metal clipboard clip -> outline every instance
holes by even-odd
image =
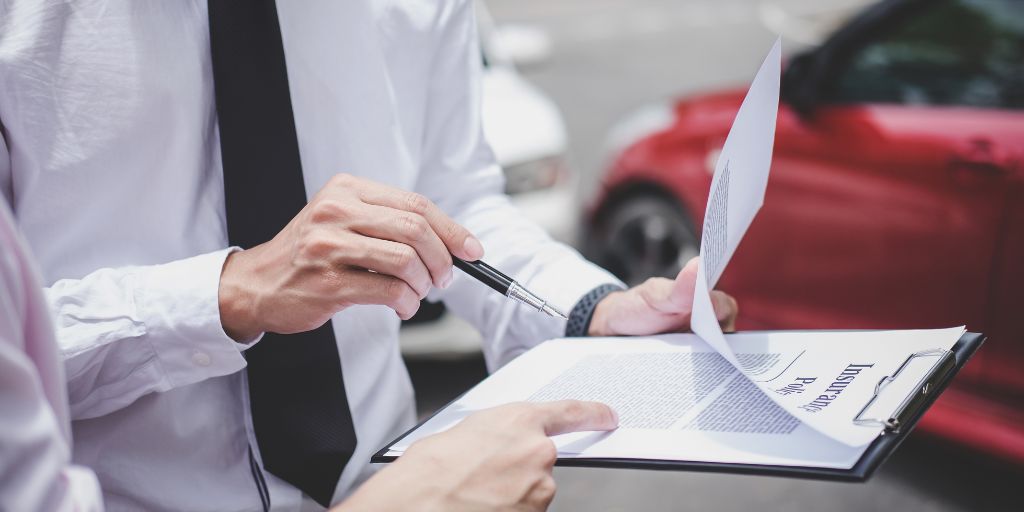
[[[955,366],[955,356],[952,351],[936,348],[911,354],[891,375],[884,377],[876,384],[873,396],[853,419],[854,424],[864,426],[882,426],[886,432],[897,433],[903,424],[917,413],[928,396]],[[919,358],[935,358],[930,368],[921,374],[916,383],[911,384],[908,392],[901,397],[889,398],[888,402],[898,404],[894,407],[886,407],[887,413],[874,413],[869,417],[864,417],[882,397],[887,389],[900,388],[907,391],[907,387],[893,385],[906,369]]]

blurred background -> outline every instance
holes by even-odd
[[[785,64],[775,152],[766,202],[718,285],[740,300],[739,329],[852,328],[926,328],[965,324],[990,338],[893,458],[867,484],[845,484],[746,476],[572,468],[556,468],[559,491],[552,510],[877,510],[1021,510],[1020,485],[1024,483],[1024,180],[1024,0],[487,0],[478,4],[484,67],[484,128],[507,175],[507,190],[524,213],[632,285],[654,275],[673,276],[698,249],[700,226],[715,161],[748,84],[777,35],[783,36]],[[414,381],[421,416],[430,414],[486,376],[478,333],[437,305],[427,304],[402,330],[402,349]]]

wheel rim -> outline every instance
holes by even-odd
[[[659,199],[634,199],[610,215],[605,239],[600,249],[602,265],[630,286],[638,284],[650,277],[675,277],[687,261],[699,254],[699,245],[692,229],[677,208]]]

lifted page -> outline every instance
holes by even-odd
[[[957,328],[942,332],[914,332],[849,336],[775,333],[762,337],[771,346],[810,344],[817,338],[827,349],[810,350],[782,375],[766,381],[760,360],[742,359],[726,342],[711,304],[709,292],[719,279],[763,202],[769,175],[778,106],[781,65],[781,43],[777,40],[759,70],[736,116],[716,165],[705,213],[691,324],[694,332],[789,413],[823,434],[851,446],[861,446],[877,437],[878,428],[854,425],[852,420],[865,401],[851,396],[873,389],[877,382],[913,352],[931,349],[950,349],[965,329]],[[896,337],[907,343],[888,346],[882,339]],[[779,388],[779,379],[788,380],[784,389]],[[772,272],[767,262],[763,271]]]

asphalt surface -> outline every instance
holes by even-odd
[[[759,1],[745,0],[487,0],[497,23],[527,22],[546,29],[553,41],[553,56],[544,64],[523,69],[524,75],[551,96],[561,108],[568,124],[572,162],[581,176],[581,195],[591,197],[606,159],[603,148],[606,135],[615,123],[636,109],[694,93],[729,86],[746,86],[776,35],[764,26]],[[949,442],[915,432],[867,484],[852,484],[753,476],[626,470],[555,468],[559,490],[551,511],[735,510],[892,511],[948,511],[1023,510],[1024,469],[965,450]],[[483,378],[486,373],[480,356],[454,360],[409,360],[421,415],[429,414]],[[790,5],[813,4],[815,0],[779,0]],[[801,46],[786,42],[784,51],[791,54]]]

